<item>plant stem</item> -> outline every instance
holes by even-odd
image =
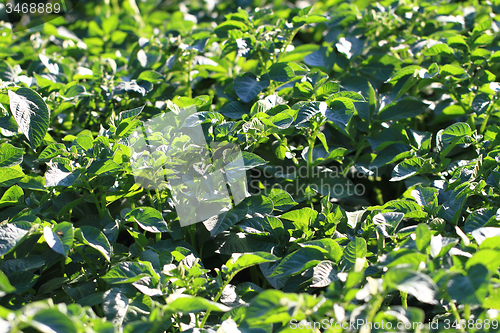
[[[87,179],[86,179],[82,177],[81,180],[85,187],[90,193],[98,210],[98,212],[101,219],[104,215],[104,209],[102,208],[100,203],[99,200],[94,192],[94,190],[90,185]]]
[[[219,290],[213,301],[215,302],[219,302],[218,301],[222,295],[223,291],[225,288],[230,282],[234,277],[237,274],[233,274],[228,277],[228,278],[224,283],[222,287]],[[205,315],[199,328],[203,328],[211,312],[211,310],[208,310]]]
[[[495,103],[497,99],[495,96],[492,101],[490,105],[486,111],[486,116],[482,124],[481,125],[479,132],[479,134],[483,134],[486,128],[487,123],[492,112],[494,108]]]
[[[384,295],[379,294],[375,296],[373,297],[375,297],[375,301],[374,301],[366,318],[366,322],[363,326],[360,331],[360,333],[369,333],[372,331],[371,330],[368,323],[372,324],[374,319],[382,304],[384,300]]]
[[[452,310],[452,312],[456,320],[459,324],[459,329],[460,331],[465,333],[466,331],[462,328],[461,327],[460,322],[461,324],[461,319],[457,308],[455,304],[452,302],[449,303]]]
[[[407,293],[401,291],[400,293],[401,297],[402,303],[403,308],[406,309],[408,308],[407,299]]]
[[[84,258],[84,260],[89,267],[92,272],[92,274],[96,277],[98,276],[97,271],[92,263],[85,254],[80,248],[79,246],[74,246],[75,250]]]

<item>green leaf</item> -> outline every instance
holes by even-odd
[[[222,304],[217,303],[213,302],[201,297],[195,297],[188,295],[182,294],[180,295],[175,295],[173,300],[167,298],[167,305],[163,308],[165,312],[166,311],[173,313],[198,313],[202,311],[209,311],[226,312],[232,309]]]
[[[330,259],[335,262],[337,262],[341,259],[343,252],[341,248],[338,243],[334,240],[329,238],[322,239],[314,240],[303,243],[299,243],[300,246],[305,247],[313,248],[319,250],[323,253]]]
[[[469,214],[469,215],[465,221],[464,226],[464,232],[469,233],[480,228],[486,226],[490,220],[498,224],[497,215],[498,207],[490,207],[488,208],[481,208],[476,210]]]
[[[459,273],[452,277],[448,282],[446,288],[449,295],[454,299],[461,303],[477,304],[481,304],[486,297],[488,292],[489,273],[487,268],[480,264],[472,266],[468,269],[466,274]]]
[[[231,259],[226,262],[228,276],[233,276],[244,269],[257,265],[268,262],[276,262],[279,258],[270,253],[264,252],[255,252],[253,253],[233,253]]]
[[[78,331],[75,325],[71,319],[66,315],[61,312],[56,308],[46,309],[37,312],[29,322],[31,326],[44,333],[77,333]]]
[[[423,167],[425,163],[424,159],[420,157],[414,157],[409,159],[408,159],[401,162],[394,168],[391,179],[388,181],[400,181],[408,178],[418,173],[424,172],[426,171]]]
[[[123,111],[119,113],[119,121],[130,118],[135,119],[143,110],[145,106],[144,104],[144,106],[135,108],[130,110]]]
[[[446,64],[440,68],[440,74],[443,78],[449,76],[453,76],[459,78],[465,78],[469,77],[469,76],[466,71],[462,68],[458,66],[449,64]]]
[[[473,256],[467,260],[465,267],[467,269],[475,265],[480,264],[487,268],[490,272],[494,273],[497,272],[500,265],[500,251],[486,248],[487,249],[480,249],[479,251],[475,252]]]
[[[71,223],[67,222],[61,222],[53,228],[47,226],[43,228],[43,233],[45,240],[49,247],[53,249],[54,251],[67,257],[69,252],[73,245],[74,233],[73,227]]]
[[[73,85],[64,91],[61,95],[64,99],[66,99],[70,100],[76,98],[74,97],[86,96],[91,95],[91,94],[87,92],[86,88],[82,85]]]
[[[274,207],[275,210],[286,211],[299,203],[295,202],[291,195],[287,192],[281,189],[276,188],[272,188],[268,198],[272,200]]]
[[[102,299],[102,306],[104,314],[107,320],[120,328],[128,309],[129,303],[129,299],[121,288],[116,288],[116,287],[108,290],[103,294]]]
[[[30,222],[20,222],[8,223],[0,225],[0,255],[3,256],[8,253],[16,247],[23,239],[28,233],[32,226]]]
[[[246,73],[235,78],[234,83],[234,88],[236,95],[240,98],[243,103],[248,103],[258,96],[259,93],[270,85],[269,75],[264,75],[260,80],[252,73]]]
[[[384,285],[389,288],[393,288],[412,295],[421,302],[432,304],[437,304],[436,295],[438,288],[432,279],[428,275],[410,270],[406,268],[394,268],[388,270],[384,275]]]
[[[127,220],[136,222],[143,229],[149,232],[156,233],[166,232],[170,232],[170,231],[160,212],[155,209],[151,207],[139,207],[134,209],[128,213],[125,217]]]
[[[289,220],[293,222],[297,225],[299,229],[303,230],[307,230],[310,223],[316,220],[318,212],[308,207],[305,207],[299,210],[295,210],[284,213],[281,217],[283,219]]]
[[[294,71],[291,66],[290,67],[288,63],[274,63],[269,69],[268,74],[271,80],[278,82],[287,82],[291,80],[296,77]]]
[[[66,156],[64,155],[68,155],[68,153],[65,145],[60,143],[55,143],[47,146],[40,154],[38,158],[40,160],[48,160],[54,157],[61,155]]]
[[[313,269],[313,277],[312,284],[309,286],[318,288],[325,287],[331,284],[335,280],[337,279],[337,271],[334,267],[332,261],[323,261],[316,265]]]
[[[430,214],[437,208],[438,202],[438,191],[436,188],[428,187],[422,187],[420,184],[415,187],[415,189],[411,191],[411,196],[415,199],[418,204],[426,209]]]
[[[148,81],[152,83],[156,83],[159,81],[164,79],[164,75],[162,75],[162,74],[152,70],[148,70],[140,73],[139,78],[138,76],[137,80],[144,80]]]
[[[449,56],[453,55],[453,51],[447,44],[441,43],[439,44],[434,45],[422,53],[426,56]]]
[[[425,224],[419,224],[416,229],[416,238],[415,240],[417,248],[420,252],[424,252],[425,253],[426,248],[430,245],[431,239],[431,234],[429,226]]]
[[[0,167],[10,167],[21,164],[23,160],[24,150],[19,148],[17,148],[12,145],[8,143],[2,143],[0,146]]]
[[[50,121],[50,112],[47,105],[40,95],[34,91],[28,88],[18,88],[15,92],[10,89],[8,93],[10,101],[10,109],[21,131],[30,142],[30,146],[34,149],[41,145],[47,133]]]
[[[366,242],[364,238],[356,237],[355,240],[350,241],[348,245],[346,247],[343,255],[345,259],[349,262],[355,265],[357,257],[358,258],[365,258],[367,254],[367,246]]]
[[[102,160],[94,161],[91,165],[87,170],[87,175],[90,176],[109,175],[114,173],[121,169],[121,166],[109,158],[108,160]]]
[[[393,235],[403,218],[405,213],[395,212],[389,212],[387,213],[381,213],[377,214],[373,217],[373,221],[386,237]]]
[[[401,119],[412,118],[424,112],[427,107],[427,104],[418,100],[406,99],[391,104],[382,109],[377,115],[377,119],[380,121],[384,121]]]
[[[0,298],[4,296],[9,293],[16,291],[16,288],[12,286],[8,278],[3,271],[0,270]]]
[[[138,281],[144,277],[148,277],[152,278],[159,279],[159,276],[154,270],[151,263],[147,262],[137,262],[128,261],[124,262],[121,262],[111,268],[102,278],[105,281],[110,284],[117,284],[132,283]]]
[[[3,207],[17,204],[22,205],[24,201],[24,193],[23,191],[18,185],[14,185],[6,190],[2,196],[0,200],[0,208]]]
[[[314,248],[309,247],[305,247],[300,249],[285,257],[278,265],[275,270],[270,276],[276,278],[290,276],[301,272],[306,269],[314,266],[325,258],[322,252]]]
[[[98,229],[94,227],[90,226],[81,226],[77,231],[85,244],[90,246],[100,252],[105,257],[108,262],[110,261],[111,251],[111,246],[108,240],[104,234]]]

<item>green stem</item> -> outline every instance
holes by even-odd
[[[375,296],[375,301],[374,301],[366,318],[366,324],[361,328],[360,333],[370,333],[371,329],[369,328],[368,323],[373,323],[373,321],[382,304],[383,304],[384,299],[384,295],[378,294]]]
[[[460,327],[462,326],[460,325],[461,321],[460,315],[457,308],[453,302],[451,302],[449,303],[453,313],[454,317],[459,324],[459,329],[460,331],[465,333],[466,331]]]
[[[98,276],[97,271],[92,263],[85,254],[80,248],[79,246],[74,246],[75,250],[83,257],[85,262],[89,267],[92,272],[92,274],[96,277]]]
[[[495,97],[486,111],[486,116],[480,128],[479,133],[482,134],[483,134],[486,128],[487,123],[492,112],[494,108],[495,103],[497,99],[496,97]]]
[[[474,117],[472,113],[468,112],[470,108],[466,106],[463,102],[461,98],[453,88],[443,79],[441,79],[441,83],[445,86],[448,91],[455,99],[459,105],[465,112],[468,116],[468,122],[472,130],[474,131],[475,129]]]
[[[187,92],[187,97],[192,98],[191,80],[191,76],[192,58],[190,53],[188,61],[188,69],[186,74]]]
[[[403,308],[406,309],[408,308],[407,299],[407,295],[409,295],[405,292],[400,291],[402,292],[400,292],[402,303]]]
[[[97,196],[94,192],[94,190],[90,185],[88,181],[88,180],[83,177],[82,176],[81,180],[85,187],[90,193],[98,210],[98,212],[101,219],[104,215],[104,210],[101,206],[101,205]]]
[[[229,277],[224,283],[222,287],[219,290],[213,301],[215,302],[219,302],[218,301],[222,295],[223,291],[225,288],[230,282],[233,279],[236,274],[233,274],[229,276]],[[204,316],[204,317],[199,328],[203,328],[211,312],[211,310],[208,310]]]

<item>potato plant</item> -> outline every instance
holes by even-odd
[[[498,332],[500,316],[500,37],[500,1],[341,1],[245,1],[81,0],[70,12],[40,25],[16,32],[4,14],[0,29],[0,332],[213,332],[224,333],[359,332]],[[179,192],[187,198],[222,205],[220,198],[204,197],[193,175],[204,178],[212,166],[192,162],[204,154],[224,160],[224,178],[237,174],[247,179],[243,198],[232,184],[223,187],[235,204],[204,220],[184,225],[179,209]],[[176,133],[174,120],[145,127],[153,119],[177,119],[187,110],[195,110],[181,119],[184,127],[201,129],[199,139],[213,150],[188,150],[197,145],[194,138]],[[179,179],[188,179],[181,189],[176,185]],[[238,159],[245,165],[229,170]]]

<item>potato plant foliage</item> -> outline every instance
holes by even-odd
[[[497,332],[500,314],[500,36],[500,0],[381,1],[246,1],[82,0],[68,15],[14,34],[7,23],[0,23],[0,332],[243,332]],[[167,181],[153,188],[138,179],[154,182],[161,173],[165,151],[155,151],[159,162],[134,168],[138,156],[128,139],[141,122],[194,106],[193,123],[200,124],[207,143],[232,144],[241,150],[248,182],[248,197],[233,207],[200,223],[181,226],[174,204],[171,184]],[[190,143],[180,139],[175,142],[181,150]]]

